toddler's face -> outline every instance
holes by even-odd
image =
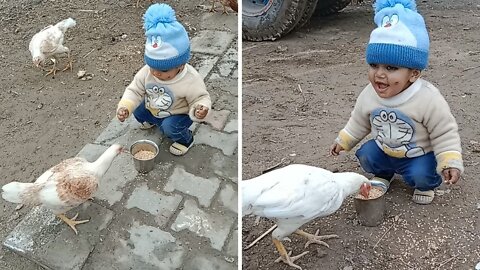
[[[183,70],[184,65],[181,66],[170,70],[164,71],[158,70],[151,68],[150,69],[151,74],[160,80],[165,81],[171,80]]]
[[[368,75],[369,80],[373,86],[378,96],[384,98],[389,98],[395,96],[400,93],[407,88],[414,82],[418,79],[420,75],[420,71],[401,67],[397,67],[388,65],[380,64],[370,64]]]

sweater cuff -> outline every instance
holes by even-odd
[[[130,100],[122,99],[118,104],[117,109],[118,111],[118,108],[122,107],[126,107],[128,109],[129,113],[129,115],[133,112],[134,108],[134,102]]]
[[[437,173],[441,174],[444,169],[451,168],[455,168],[459,169],[462,174],[464,171],[462,156],[460,152],[454,151],[447,151],[449,152],[444,152],[439,154],[436,156],[437,164]]]
[[[350,151],[360,140],[357,139],[351,135],[344,129],[342,129],[339,133],[335,141],[337,143],[346,151]]]

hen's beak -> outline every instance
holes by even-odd
[[[369,196],[369,194],[371,187],[372,186],[368,183],[363,183],[360,188],[360,193],[364,198],[368,198]]]

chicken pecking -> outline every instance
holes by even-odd
[[[78,214],[71,219],[67,218],[64,214],[69,210],[81,204],[91,198],[97,189],[99,181],[109,168],[115,158],[120,152],[124,151],[122,146],[115,144],[107,149],[95,162],[89,162],[81,157],[76,157],[65,160],[45,172],[33,183],[10,182],[2,187],[2,198],[13,203],[21,203],[29,205],[42,205],[50,210],[71,227],[76,234],[78,233],[75,226],[89,221],[89,220],[76,221]]]
[[[252,214],[276,220],[277,227],[272,233],[273,242],[281,256],[277,261],[281,261],[293,267],[300,269],[302,268],[293,262],[308,253],[308,251],[296,256],[290,257],[281,241],[287,236],[293,233],[306,237],[308,241],[304,248],[313,243],[329,246],[323,240],[339,237],[335,235],[328,235],[318,236],[318,230],[314,236],[299,229],[300,226],[316,218],[331,215],[339,209],[346,197],[358,192],[367,197],[371,187],[370,182],[367,178],[359,174],[351,172],[339,173],[333,173],[324,169],[307,165],[293,164],[241,182],[242,196],[242,216]]]
[[[53,63],[53,67],[45,76],[52,74],[55,76],[56,70],[56,56],[60,54],[67,53],[68,63],[62,71],[69,69],[72,70],[72,61],[69,48],[68,48],[63,45],[64,41],[64,36],[67,29],[75,26],[76,22],[73,18],[68,18],[54,25],[49,25],[33,36],[29,44],[29,49],[31,53],[33,62],[36,67],[39,67],[44,64],[46,59],[50,58]]]

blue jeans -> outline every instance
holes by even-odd
[[[147,110],[145,106],[144,100],[135,110],[133,114],[137,121],[141,123],[146,122],[153,124],[158,126],[161,132],[166,136],[173,141],[181,144],[186,146],[190,145],[193,140],[193,136],[189,128],[193,122],[190,118],[188,114],[184,114],[174,115],[163,118],[158,118],[153,116],[150,111]]]
[[[433,151],[422,156],[411,158],[397,158],[391,157],[384,153],[378,146],[374,140],[370,140],[364,144],[357,150],[356,155],[362,167],[366,172],[371,173],[378,177],[389,180],[393,177],[395,173],[400,174],[408,185],[421,191],[432,190],[437,187],[442,183],[442,178],[436,171],[437,163]]]

